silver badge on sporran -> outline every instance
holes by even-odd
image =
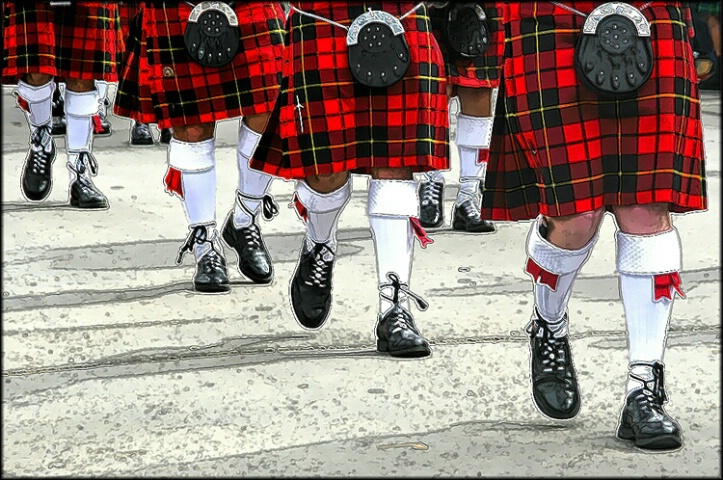
[[[385,88],[393,85],[403,78],[410,65],[410,53],[404,34],[404,29],[400,21],[392,15],[383,11],[369,11],[356,18],[350,26],[347,35],[349,67],[354,78],[363,85],[376,88]]]
[[[477,3],[455,3],[449,7],[446,29],[446,39],[450,48],[457,56],[468,59],[476,58],[484,54],[490,44],[490,36],[485,13],[481,5]]]
[[[582,33],[575,48],[575,65],[578,76],[584,85],[602,97],[613,98],[622,98],[634,96],[636,91],[647,81],[653,70],[653,56],[650,24],[640,11],[633,6],[625,3],[611,2],[600,6],[589,15],[584,23]]]
[[[233,9],[224,2],[207,2],[196,5],[190,14],[184,34],[184,41],[188,52],[194,61],[206,67],[220,67],[229,63],[237,53],[240,45],[239,38],[238,18]]]

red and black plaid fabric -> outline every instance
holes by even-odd
[[[280,96],[250,166],[255,169],[287,179],[342,172],[367,173],[374,167],[407,168],[417,171],[448,168],[448,119],[444,65],[441,53],[432,32],[426,8],[422,8],[402,20],[412,62],[406,75],[401,81],[386,89],[371,89],[356,82],[349,71],[345,29],[312,18],[292,10],[287,25],[289,36]],[[316,14],[346,26],[368,9],[383,10],[399,18],[414,7],[416,3],[406,2],[362,3],[358,2],[310,2],[292,3],[303,11]]]
[[[635,98],[623,100],[603,100],[581,85],[574,70],[573,52],[584,18],[546,2],[510,3],[505,24],[508,44],[505,53],[504,70],[487,173],[482,213],[485,218],[496,220],[518,220],[535,218],[539,213],[554,217],[578,214],[612,206],[667,203],[673,213],[707,209],[700,101],[689,29],[690,11],[680,3],[655,2],[642,12],[651,23],[654,67],[651,77],[639,90]],[[603,2],[569,2],[576,9],[587,14]],[[639,9],[643,2],[634,2]]]
[[[502,26],[502,18],[504,5],[500,2],[479,2],[485,12],[487,24],[490,31],[490,46],[483,56],[473,59],[463,59],[451,52],[447,44],[445,31],[447,22],[447,15],[448,9],[431,8],[429,12],[432,23],[434,33],[438,41],[444,57],[448,82],[452,85],[471,88],[493,88],[498,87],[501,76],[501,67],[504,50],[504,30]]]
[[[272,110],[277,96],[283,60],[285,15],[280,3],[235,2],[233,7],[239,19],[241,49],[230,64],[216,68],[205,67],[193,61],[186,49],[183,36],[192,7],[184,2],[146,2],[137,17],[140,27],[135,37],[131,35],[114,108],[114,113],[146,123],[157,123],[160,129],[174,126],[210,123],[230,118],[267,113]],[[150,95],[151,102],[139,101],[137,95],[145,92]]]
[[[47,2],[3,2],[3,39],[2,84],[14,84],[27,73],[40,73],[54,76],[59,80],[66,78],[82,80],[103,80],[109,82],[117,82],[117,68],[122,56],[119,30],[120,26],[118,4],[111,2],[79,2],[67,7],[53,7]]]
[[[134,17],[139,11],[142,4],[131,2],[124,1],[119,4],[119,12],[121,25],[122,37],[126,42],[131,32],[130,31],[131,23]]]

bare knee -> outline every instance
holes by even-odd
[[[306,183],[315,191],[321,193],[329,193],[338,189],[344,185],[348,181],[349,172],[338,172],[338,173],[310,176],[305,178]]]
[[[627,206],[622,206],[614,207],[614,212],[617,224],[621,231],[628,234],[637,235],[649,235],[671,230],[672,224],[667,204],[658,203],[654,204]]]
[[[30,85],[35,86],[39,86],[44,85],[51,81],[54,78],[50,75],[38,73],[29,73],[25,75],[25,82]]]
[[[376,167],[377,168],[372,168],[371,172],[372,178],[380,180],[413,180],[413,171],[409,168],[398,168]]]
[[[548,227],[547,240],[554,245],[567,250],[577,250],[588,244],[596,234],[601,224],[604,213],[603,209],[576,215],[559,217],[546,217]]]
[[[70,79],[66,79],[66,87],[69,91],[78,92],[87,92],[92,91],[96,89],[95,82],[94,80],[86,80]]]
[[[492,89],[486,88],[478,88],[458,87],[458,94],[460,102],[461,113],[467,115],[481,117],[487,117],[492,115],[491,103],[492,97]]]
[[[252,130],[257,133],[263,133],[270,117],[270,113],[263,113],[265,114],[251,115],[243,117],[242,121]]]
[[[178,140],[193,143],[207,140],[213,137],[215,123],[209,123],[207,124],[200,124],[177,126],[173,126],[173,137]]]

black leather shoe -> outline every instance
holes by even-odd
[[[49,124],[38,128],[30,137],[30,149],[23,168],[21,185],[23,193],[28,200],[39,201],[45,199],[49,194],[52,188],[52,164],[56,157],[56,149]]]
[[[531,356],[531,369],[533,396],[536,405],[543,414],[554,419],[570,419],[578,414],[580,407],[580,397],[567,334],[561,338],[555,338],[535,308],[535,315],[527,329],[530,338]]]
[[[165,129],[161,129],[160,138],[160,140],[159,140],[161,144],[169,144],[172,137],[172,130],[169,128],[163,128]]]
[[[453,216],[452,229],[474,233],[487,233],[496,231],[495,225],[490,221],[482,219],[480,215],[481,211],[480,206],[471,198],[455,204],[453,211]]]
[[[196,244],[210,243],[211,248],[196,261],[196,271],[193,278],[193,282],[194,290],[203,293],[220,293],[230,291],[230,283],[228,278],[226,262],[222,253],[217,248],[213,238],[208,239],[208,229],[213,228],[202,225],[193,228],[186,241],[179,251],[177,259],[177,264],[181,264],[183,256],[187,251],[192,251]]]
[[[92,175],[97,175],[97,163],[91,154],[87,152],[82,152],[74,170],[76,175],[70,186],[70,206],[83,209],[105,209],[109,207],[108,200],[100,190],[96,187],[87,173],[88,167]]]
[[[387,296],[380,292],[381,296],[394,304],[383,314],[379,315],[376,331],[377,341],[377,351],[384,353],[389,353],[392,357],[411,358],[426,357],[432,353],[429,344],[423,337],[416,326],[412,314],[403,305],[402,299],[410,297],[415,300],[421,310],[426,310],[428,306],[426,302],[409,290],[407,285],[400,282],[397,275],[391,272],[386,275],[390,283],[380,285],[380,289],[391,287],[395,290],[392,296]],[[400,297],[400,293],[406,294]]]
[[[335,255],[328,245],[321,243],[313,243],[304,238],[304,245],[302,249],[299,261],[291,281],[291,297],[292,309],[296,319],[303,327],[310,329],[319,329],[329,317],[332,300],[332,278]]]
[[[628,396],[622,412],[617,434],[619,438],[633,441],[638,448],[653,450],[672,450],[682,447],[682,438],[679,424],[665,412],[663,405],[667,398],[664,388],[663,376],[664,366],[656,361],[652,366],[653,379],[648,381],[631,374],[633,378],[646,386],[632,391]]]
[[[419,196],[420,200],[420,211],[419,220],[422,226],[426,228],[436,228],[441,226],[444,220],[443,215],[443,200],[444,182],[422,181],[420,184]]]
[[[271,283],[273,279],[273,267],[271,258],[263,240],[259,227],[254,217],[250,226],[236,229],[233,223],[233,212],[229,216],[223,228],[222,237],[227,245],[236,252],[238,259],[238,268],[240,273],[254,282],[254,283],[265,284]]]
[[[150,129],[148,125],[143,123],[134,122],[130,135],[130,144],[134,146],[144,146],[153,145],[154,141]]]

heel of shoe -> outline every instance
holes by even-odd
[[[635,440],[635,435],[632,429],[628,426],[623,423],[622,422],[618,429],[617,433],[617,437],[626,440]]]
[[[380,352],[387,353],[389,350],[389,345],[387,341],[378,339],[377,342],[377,350]]]

